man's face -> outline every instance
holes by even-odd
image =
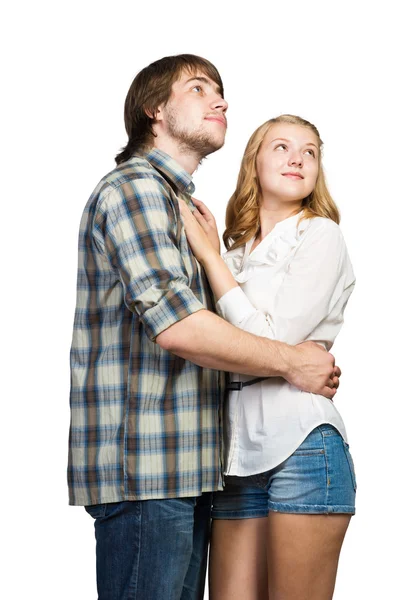
[[[209,154],[221,148],[224,143],[227,125],[226,112],[229,104],[222,98],[218,85],[201,72],[194,75],[184,71],[180,78],[173,84],[169,100],[160,110],[158,117],[158,122],[161,127],[161,131],[178,144],[181,151],[195,153],[200,160]]]

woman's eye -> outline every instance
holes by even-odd
[[[281,149],[279,148],[287,149],[287,146],[284,144],[280,144],[274,149]]]
[[[306,151],[306,155],[308,152],[311,156],[315,157],[315,152],[313,150],[309,149],[307,150]]]

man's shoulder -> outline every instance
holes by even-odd
[[[129,183],[132,187],[142,187],[141,182],[144,182],[145,186],[149,186],[154,189],[161,186],[165,186],[166,182],[162,176],[152,165],[146,158],[138,156],[132,158],[116,167],[101,179],[97,188],[100,188],[102,195],[106,195],[112,191],[117,189]]]
[[[116,167],[102,178],[94,189],[87,202],[85,207],[84,212],[101,211],[116,205],[128,197],[164,196],[168,191],[168,185],[166,181],[162,176],[152,165],[146,158],[138,156],[132,158]]]

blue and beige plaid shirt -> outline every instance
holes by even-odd
[[[68,476],[70,504],[83,505],[121,501],[192,496],[218,489],[220,482],[220,384],[218,371],[201,368],[164,350],[154,342],[156,336],[175,323],[204,308],[214,309],[212,295],[203,271],[189,249],[179,214],[178,196],[190,203],[194,187],[189,175],[166,153],[153,149],[149,154],[133,158],[117,167],[99,183],[86,205],[80,225],[77,298],[71,354],[71,417]]]

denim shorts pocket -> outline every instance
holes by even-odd
[[[301,447],[294,452],[292,456],[313,456],[318,455],[325,454],[325,450],[321,448],[306,448],[302,449]]]
[[[351,474],[354,490],[355,492],[357,489],[357,485],[355,472],[354,463],[350,452],[349,445],[343,440],[342,439],[346,457],[348,462]]]
[[[85,509],[91,517],[95,519],[104,517],[105,516],[107,504],[103,503],[105,504],[98,504],[85,506]]]

